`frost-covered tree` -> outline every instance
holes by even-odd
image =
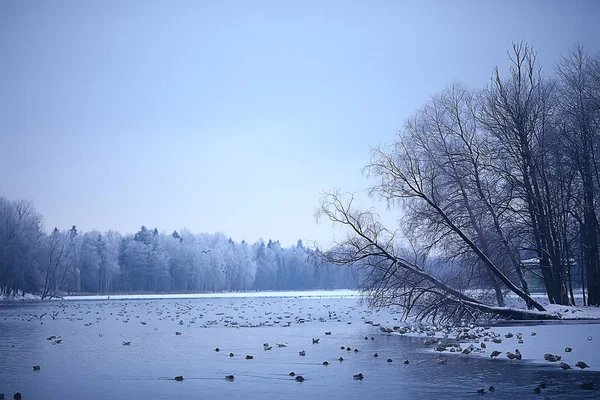
[[[24,201],[11,201],[0,195],[0,292],[7,294],[17,294],[19,290],[26,292],[40,292],[42,282],[37,268],[44,238],[41,229],[42,218],[35,210],[32,203]]]
[[[317,266],[316,259],[310,257],[311,251],[303,246],[300,240],[296,246],[285,248],[276,240],[270,240],[266,245],[262,240],[252,245],[245,241],[237,242],[222,233],[209,234],[205,233],[195,234],[185,229],[168,234],[160,232],[157,228],[149,229],[144,225],[134,234],[123,236],[116,231],[101,232],[95,231],[81,232],[74,226],[65,232],[57,228],[48,234],[42,233],[41,218],[30,203],[10,201],[0,196],[0,287],[3,293],[12,293],[18,290],[42,294],[46,297],[67,293],[162,292],[189,292],[271,290],[353,287],[354,282],[346,271],[329,265]]]

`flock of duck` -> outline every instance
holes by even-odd
[[[298,382],[303,382],[307,379],[300,375],[296,374],[293,370],[288,375]],[[358,353],[360,349],[356,348],[353,349],[351,346],[341,346],[339,350],[344,350],[349,352]],[[364,374],[359,372],[359,373],[351,375],[354,380],[364,380]],[[274,347],[268,343],[263,343],[263,351],[269,351]],[[179,383],[185,379],[181,374],[172,378]],[[224,380],[231,381],[235,381],[235,375],[226,375]],[[303,358],[307,354],[306,350],[300,350],[297,354]],[[312,344],[315,345],[320,343],[320,338],[312,338]],[[277,348],[284,348],[289,346],[283,343],[276,343]],[[253,360],[254,356],[249,354],[245,356],[245,360]],[[322,366],[328,366],[330,362],[326,360],[322,362]],[[341,355],[336,361],[343,362],[345,359]],[[326,331],[324,336],[330,336],[332,335],[331,331]],[[402,362],[406,365],[410,364],[409,359]],[[215,352],[219,352],[222,350],[218,347],[214,349]],[[228,357],[235,357],[234,353],[230,352]],[[389,357],[386,362],[391,363],[394,361]],[[379,357],[377,352],[372,355],[376,358]],[[369,340],[369,337],[365,335],[364,340]],[[374,341],[376,337],[372,336],[370,340]],[[128,345],[131,343],[127,341]],[[126,345],[125,342],[122,344]]]
[[[333,311],[328,303],[321,306],[327,309],[324,313],[293,299],[277,302],[267,299],[254,299],[245,301],[206,302],[199,308],[198,303],[186,302],[169,303],[158,301],[131,302],[125,301],[93,302],[48,302],[46,312],[35,314],[18,313],[13,315],[4,314],[4,321],[10,318],[20,321],[43,324],[47,320],[65,319],[71,322],[80,322],[85,327],[93,327],[110,318],[126,323],[137,323],[146,327],[153,318],[171,323],[179,327],[199,326],[205,328],[216,326],[235,328],[249,328],[271,326],[290,327],[292,323],[301,324],[314,321],[334,321],[349,324],[353,322],[352,317],[358,314],[363,322],[379,328],[382,333],[417,336],[425,336],[422,344],[439,353],[436,363],[444,365],[449,359],[441,356],[446,352],[465,355],[485,353],[490,345],[511,341],[521,344],[525,341],[522,333],[499,335],[488,328],[473,326],[463,327],[435,326],[420,324],[408,324],[386,327],[368,318],[375,312],[365,309],[357,310],[356,306],[348,307],[344,310]],[[524,357],[517,347],[514,352],[490,351],[490,358],[495,359],[504,354],[508,360],[518,362]],[[556,363],[563,370],[573,369],[570,365],[562,361],[560,355],[547,353],[544,357],[549,362]],[[274,348],[289,347],[284,343],[263,343],[263,351],[270,351]],[[61,335],[52,335],[46,338],[53,346],[64,343]],[[292,370],[288,376],[298,382],[304,382],[306,378]],[[350,346],[341,346],[339,350],[358,354],[359,348]],[[579,361],[573,365],[582,370],[590,367],[583,361]],[[359,381],[365,379],[365,375],[358,371],[351,378]],[[236,378],[232,373],[222,377],[232,383]],[[533,389],[537,394],[547,386],[543,383]],[[181,382],[185,379],[183,375],[176,375],[172,380]],[[592,389],[594,383],[583,383],[581,388]],[[306,350],[299,348],[298,357],[306,357]],[[312,345],[319,345],[321,338],[312,338]],[[132,340],[122,341],[122,346],[132,346]],[[41,365],[33,365],[33,372],[41,371]],[[14,393],[13,399],[21,400],[21,393]],[[254,360],[254,355],[246,354],[245,360]],[[346,359],[341,355],[336,361],[342,364]],[[182,336],[182,330],[176,330],[174,336]],[[475,392],[482,394],[487,391],[484,387]],[[491,392],[497,391],[493,385],[486,389]],[[374,336],[365,336],[364,340],[375,340]],[[330,364],[331,359],[322,362],[323,367]],[[393,363],[393,358],[382,357],[389,363]],[[332,331],[325,331],[324,336],[332,336]],[[410,365],[410,360],[403,360],[404,365]],[[376,352],[372,356],[379,359],[380,354]],[[573,349],[568,347],[564,351],[568,353]],[[230,358],[236,355],[232,352],[228,352]],[[217,347],[213,351],[220,352],[221,348]],[[531,332],[531,337],[536,336],[536,332]],[[0,399],[4,399],[4,394],[0,393]],[[468,341],[472,343],[463,348]]]
[[[516,340],[518,345],[524,343],[523,334],[508,332],[503,336],[494,332],[488,327],[484,327],[471,325],[467,327],[417,326],[396,326],[392,328],[384,327],[370,321],[365,322],[379,327],[383,333],[397,333],[401,335],[414,333],[427,336],[423,341],[424,346],[433,346],[433,350],[441,354],[446,351],[466,355],[486,352],[488,344],[501,344],[505,341]],[[517,347],[514,352],[493,350],[490,354],[490,358],[495,359],[504,354],[511,361],[522,361],[523,355]],[[546,353],[544,359],[550,362],[557,363],[560,368],[565,371],[573,368],[567,363],[561,361],[562,355]],[[594,389],[594,382],[584,382],[579,386],[583,389]],[[583,361],[578,361],[574,365],[581,370],[591,367]],[[543,383],[533,389],[535,393],[540,393],[547,385]],[[447,362],[448,358],[438,358],[438,363],[443,364]],[[480,388],[476,392],[483,395],[486,389]],[[572,352],[572,347],[566,347],[564,351],[568,353]],[[474,342],[463,349],[463,344],[470,341]],[[494,386],[490,386],[488,391],[495,392]],[[538,334],[532,330],[530,336],[534,337]],[[592,337],[588,335],[587,340],[591,341]]]

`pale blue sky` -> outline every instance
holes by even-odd
[[[334,188],[361,190],[369,184],[360,174],[372,147],[391,140],[405,119],[436,92],[456,80],[475,88],[487,84],[494,66],[506,67],[506,52],[514,41],[524,40],[535,46],[546,71],[579,40],[591,53],[600,50],[600,1],[395,1],[391,0],[351,1],[35,1],[7,0],[0,2],[0,193],[12,199],[31,199],[45,218],[45,228],[113,229],[134,233],[142,224],[170,231],[186,227],[195,232],[221,231],[237,240],[278,239],[287,246],[299,238],[327,243],[332,233],[330,224],[316,224],[313,216],[322,191]]]

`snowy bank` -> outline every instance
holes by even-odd
[[[130,294],[108,295],[91,295],[63,296],[61,300],[144,300],[167,299],[204,299],[227,298],[324,298],[356,298],[360,297],[360,292],[353,290],[322,290],[318,291],[284,291],[262,292],[236,292],[214,293],[164,294]]]
[[[20,293],[22,294],[12,295],[0,295],[0,301],[32,301],[41,300],[41,296],[28,293]]]
[[[497,326],[489,329],[489,336],[475,340],[469,339],[461,341],[460,345],[463,351],[471,346],[478,350],[466,355],[461,352],[442,351],[441,358],[447,355],[458,356],[490,357],[493,351],[502,352],[494,362],[527,362],[550,365],[560,368],[560,362],[566,363],[573,369],[579,369],[574,365],[581,360],[590,366],[589,370],[600,371],[600,323],[545,323],[541,325]],[[511,361],[508,357],[508,352],[515,353],[517,348],[522,355],[522,359]],[[560,356],[560,360],[554,361],[546,361],[545,354],[551,354],[555,356]],[[484,339],[495,337],[496,341]],[[435,346],[431,346],[431,351],[435,351]],[[480,348],[483,342],[485,349]]]
[[[403,335],[415,337],[423,337],[423,351],[439,352],[440,358],[457,357],[490,357],[494,351],[500,353],[491,361],[495,362],[524,363],[534,363],[559,368],[561,362],[568,364],[574,370],[578,370],[575,364],[581,361],[588,365],[590,371],[600,371],[600,307],[572,307],[556,305],[546,305],[548,312],[560,316],[560,320],[544,321],[507,321],[499,320],[489,325],[461,327],[448,327],[410,322],[399,322],[394,314],[381,312],[369,322],[392,335]],[[509,359],[509,352],[515,355],[517,348],[522,356],[521,360]],[[547,361],[547,354],[560,357],[549,357],[555,361]],[[564,373],[580,373],[580,371],[568,371]]]

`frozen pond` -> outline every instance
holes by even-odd
[[[487,357],[449,356],[446,364],[437,364],[438,355],[423,346],[421,338],[385,334],[364,320],[387,319],[393,325],[393,316],[378,315],[357,303],[357,298],[308,296],[301,298],[216,298],[126,300],[122,299],[0,303],[0,392],[11,398],[14,392],[20,391],[25,399],[181,399],[204,398],[243,399],[309,399],[328,398],[363,399],[374,398],[478,398],[477,389],[486,387],[485,398],[598,398],[599,390],[580,390],[579,383],[594,381],[597,388],[600,384],[600,374],[596,371],[563,371],[554,364],[540,365],[525,362],[491,361]],[[548,385],[539,396],[532,390],[543,382]],[[301,384],[288,375],[292,371],[306,379]],[[59,334],[63,343],[55,344],[46,338]],[[358,373],[364,374],[364,380],[352,379]],[[342,350],[342,346],[360,350],[358,352]],[[264,350],[263,343],[271,344],[272,350]],[[173,379],[178,375],[185,377],[181,383]],[[231,374],[235,376],[232,382],[224,378]],[[312,344],[312,338],[319,338],[319,344]],[[33,365],[40,365],[40,371],[33,371]],[[496,392],[486,392],[492,384]],[[41,321],[36,317],[46,313]]]

